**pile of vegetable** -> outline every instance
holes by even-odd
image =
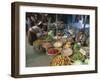
[[[45,34],[40,41],[40,39],[36,39],[38,40],[34,41],[34,45],[41,45],[45,50],[46,52],[49,56],[53,56],[51,55],[56,56],[52,58],[50,62],[50,66],[55,66],[70,65],[74,65],[81,64],[79,65],[85,64],[89,64],[89,48],[88,46],[84,48],[84,45],[81,43],[80,36],[82,36],[81,33],[79,37],[78,34],[74,40],[73,37],[74,36],[63,37],[59,32],[56,37],[58,38],[53,38],[56,36],[54,36],[52,31],[51,31],[47,33],[45,33]]]
[[[70,58],[66,56],[62,56],[61,54],[57,55],[51,60],[50,66],[57,66],[70,65],[71,63],[71,62]]]

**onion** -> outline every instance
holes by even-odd
[[[71,56],[73,52],[71,48],[66,48],[62,50],[62,54],[65,56]]]

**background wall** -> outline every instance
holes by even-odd
[[[14,78],[10,77],[11,59],[11,2],[16,1],[34,2],[48,3],[63,4],[68,4],[85,5],[94,6],[98,6],[98,10],[99,8],[100,9],[100,1],[98,0],[0,0],[1,1],[0,4],[0,80],[17,80]],[[100,80],[100,70],[99,68],[99,73],[97,74],[90,74],[70,75],[61,76],[45,77],[33,78],[29,78],[17,79],[20,80]],[[98,16],[98,33],[100,29],[99,24],[100,26],[99,20],[100,22],[100,16]],[[100,61],[100,53],[98,56],[99,59],[97,60]],[[99,40],[100,42],[100,37],[98,37],[98,42]],[[99,64],[98,67],[100,67],[100,62],[97,63]],[[98,12],[98,14],[100,14],[100,10]],[[99,49],[98,54],[100,51]],[[100,46],[100,45],[98,46],[99,48]],[[97,43],[100,44],[99,42]]]

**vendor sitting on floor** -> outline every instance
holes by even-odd
[[[29,27],[28,34],[28,40],[30,45],[33,45],[33,42],[42,36],[43,36],[47,29],[47,26],[43,25],[44,24],[40,21],[37,25],[30,28]]]

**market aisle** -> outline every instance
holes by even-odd
[[[38,67],[42,66],[46,66],[49,65],[50,61],[50,55],[49,57],[46,53],[42,53],[38,51],[34,51],[33,48],[34,47],[28,44],[28,40],[26,38],[26,67],[34,67],[38,66]]]

